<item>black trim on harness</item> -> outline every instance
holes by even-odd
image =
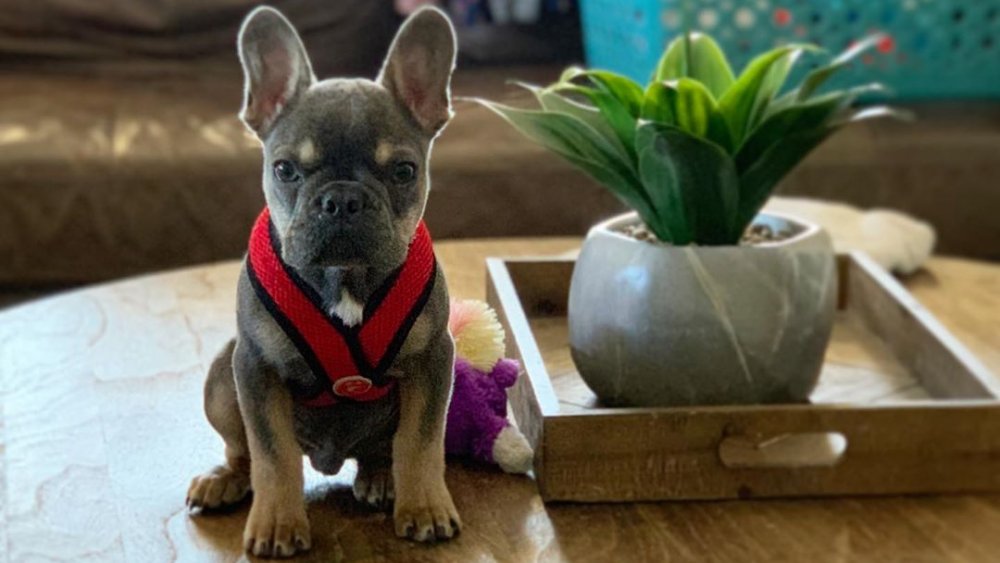
[[[382,357],[378,366],[374,370],[383,377],[384,375],[399,352],[417,319],[423,311],[436,284],[438,263],[435,257],[431,274],[428,281],[413,307],[401,324]]]
[[[294,396],[305,401],[314,399],[327,390],[329,386],[329,377],[311,348],[289,319],[283,314],[261,283],[248,259],[245,267],[247,276],[258,299],[275,321],[285,333],[313,372],[315,380],[312,385],[304,386],[297,382],[292,380],[286,382]]]

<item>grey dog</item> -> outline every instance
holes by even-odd
[[[348,327],[361,322],[365,303],[406,259],[408,246],[422,217],[430,184],[428,168],[432,142],[451,117],[450,82],[456,51],[454,32],[445,14],[430,7],[415,12],[400,28],[377,79],[316,79],[296,29],[276,10],[263,6],[248,15],[239,34],[239,53],[245,75],[245,103],[240,116],[263,146],[263,189],[282,260],[313,290],[324,310]],[[253,490],[252,504],[244,533],[244,548],[258,556],[290,556],[309,549],[311,540],[303,489],[303,454],[320,472],[335,474],[348,457],[359,461],[354,490],[356,498],[383,507],[392,500],[396,535],[420,541],[447,539],[459,532],[460,520],[444,480],[444,423],[453,380],[454,344],[447,328],[449,300],[441,270],[434,270],[432,290],[386,373],[396,384],[385,400],[343,403],[329,408],[308,408],[294,399],[291,388],[316,384],[317,376],[255,293],[245,260],[238,284],[237,336],[225,346],[209,370],[205,387],[205,410],[209,421],[225,442],[225,463],[192,480],[187,503],[194,509],[210,509],[238,502]]]

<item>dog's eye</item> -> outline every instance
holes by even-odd
[[[392,179],[395,183],[404,184],[413,181],[416,177],[416,165],[410,162],[400,162],[395,165],[392,172]]]
[[[273,168],[276,179],[281,182],[288,183],[296,181],[300,179],[300,174],[295,164],[287,160],[279,160],[274,163]]]

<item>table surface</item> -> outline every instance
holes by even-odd
[[[234,333],[236,262],[231,262],[111,283],[42,300],[0,313],[0,561],[227,561],[241,559],[240,536],[248,508],[247,502],[226,514],[190,517],[183,506],[189,478],[221,460],[222,443],[203,418],[200,388],[213,354]],[[357,506],[350,492],[353,465],[331,479],[309,473],[307,485],[315,548],[305,559],[428,561],[757,561],[994,561],[1000,551],[1000,496],[956,496],[544,506],[530,477],[505,475],[494,469],[449,463],[447,479],[465,523],[463,534],[451,543],[428,547],[395,539],[388,516]],[[909,290],[995,372],[1000,374],[1000,266],[934,257],[924,271],[904,281]],[[443,242],[436,248],[454,296],[484,296],[484,257],[550,254],[568,251],[579,243],[574,239]]]

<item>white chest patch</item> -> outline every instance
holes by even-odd
[[[347,326],[354,326],[360,323],[363,317],[363,307],[346,289],[342,291],[340,299],[336,305],[331,309],[331,314],[337,316]]]

